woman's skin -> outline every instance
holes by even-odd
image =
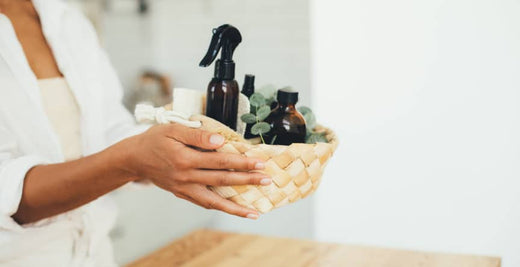
[[[48,44],[46,41],[42,31],[40,21],[37,13],[33,6],[31,1],[27,0],[0,0],[0,12],[7,16],[11,20],[17,36],[22,46],[29,64],[34,73],[39,79],[57,77],[61,77],[62,75],[54,59],[54,57]]]
[[[193,148],[200,148],[205,151],[213,150],[223,145],[224,140],[222,136],[197,129],[193,129],[177,124],[153,126],[145,133],[128,138],[98,153],[76,160],[64,163],[35,166],[26,174],[21,201],[18,210],[12,217],[19,223],[29,223],[77,208],[129,182],[146,179],[163,189],[171,192],[175,195],[208,209],[215,209],[235,215],[254,219],[258,218],[258,212],[240,206],[219,196],[207,188],[208,185],[224,185],[269,184],[272,180],[264,174],[251,170],[262,170],[264,166],[262,161],[231,154],[215,152],[202,152]],[[0,0],[0,11],[10,19],[32,70],[38,79],[62,76],[51,50],[44,37],[39,18],[30,0]],[[242,171],[227,171],[231,169]]]

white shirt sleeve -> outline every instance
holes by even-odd
[[[17,212],[22,195],[24,180],[28,171],[33,167],[44,162],[41,158],[35,155],[30,155],[16,156],[17,152],[16,140],[13,137],[8,131],[1,127],[0,128],[0,231],[5,230],[10,230],[12,231],[21,230],[22,228],[11,216]]]

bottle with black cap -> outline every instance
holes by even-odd
[[[241,93],[245,95],[249,98],[255,91],[255,84],[254,86],[255,80],[255,76],[251,74],[246,74],[245,77],[244,82]]]
[[[209,47],[207,53],[198,66],[207,67],[214,61],[221,50],[221,58],[215,62],[215,70],[213,79],[210,82],[207,89],[206,108],[206,116],[216,119],[236,131],[237,121],[239,90],[239,86],[235,78],[235,63],[233,60],[233,52],[242,40],[240,32],[230,24],[225,24],[213,30],[213,36]]]
[[[293,143],[305,143],[306,131],[306,127],[304,118],[297,110],[295,106],[298,101],[298,92],[294,92],[288,87],[278,90],[277,99],[278,105],[264,121],[270,124],[271,130],[264,138],[267,143],[282,145],[289,145]]]
[[[255,85],[254,87],[255,76],[250,74],[246,74],[245,77],[244,82],[241,93],[249,98],[250,97],[255,93]],[[244,136],[246,139],[250,139],[258,137],[258,135],[254,135],[251,133],[251,129],[253,125],[254,124],[247,124],[245,129]]]

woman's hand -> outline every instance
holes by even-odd
[[[124,169],[137,179],[148,179],[161,188],[171,192],[178,197],[187,200],[205,208],[221,210],[227,213],[252,219],[258,218],[258,212],[241,206],[223,198],[207,188],[207,185],[221,186],[230,185],[267,185],[271,183],[271,179],[264,174],[257,172],[251,172],[251,170],[261,170],[265,167],[262,161],[234,154],[215,152],[203,152],[221,147],[224,143],[224,138],[220,135],[197,129],[189,128],[179,124],[156,125],[144,133],[130,138],[118,144],[127,152]]]
[[[208,190],[207,185],[220,185],[269,184],[272,180],[264,174],[250,171],[263,169],[263,162],[238,155],[214,152],[202,152],[192,147],[204,150],[213,150],[222,146],[224,141],[221,136],[200,130],[188,128],[178,124],[153,126],[146,133],[128,138],[100,152],[69,162],[33,166],[25,177],[22,195],[18,209],[12,216],[19,224],[30,223],[77,208],[131,181],[146,179],[184,199],[206,208],[217,209],[235,215],[256,219],[259,215],[256,211],[242,207]],[[232,169],[240,171],[228,171]]]

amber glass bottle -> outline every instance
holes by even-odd
[[[239,86],[236,80],[222,80],[209,83],[207,91],[206,115],[221,122],[234,130],[236,130],[238,103]]]
[[[302,115],[296,110],[295,106],[298,101],[298,93],[283,89],[278,90],[277,97],[278,106],[276,107],[264,121],[270,124],[272,130],[265,135],[265,140],[267,144],[289,145],[293,143],[305,143],[306,129],[305,121]]]
[[[221,59],[217,60],[215,64],[215,70],[213,79],[209,83],[207,90],[206,115],[221,122],[236,131],[239,93],[239,87],[235,77],[235,63],[232,58],[235,49],[242,40],[240,32],[230,24],[225,24],[213,30],[213,36],[210,45],[206,54],[199,64],[199,66],[206,67],[210,65],[216,58],[221,50]]]

